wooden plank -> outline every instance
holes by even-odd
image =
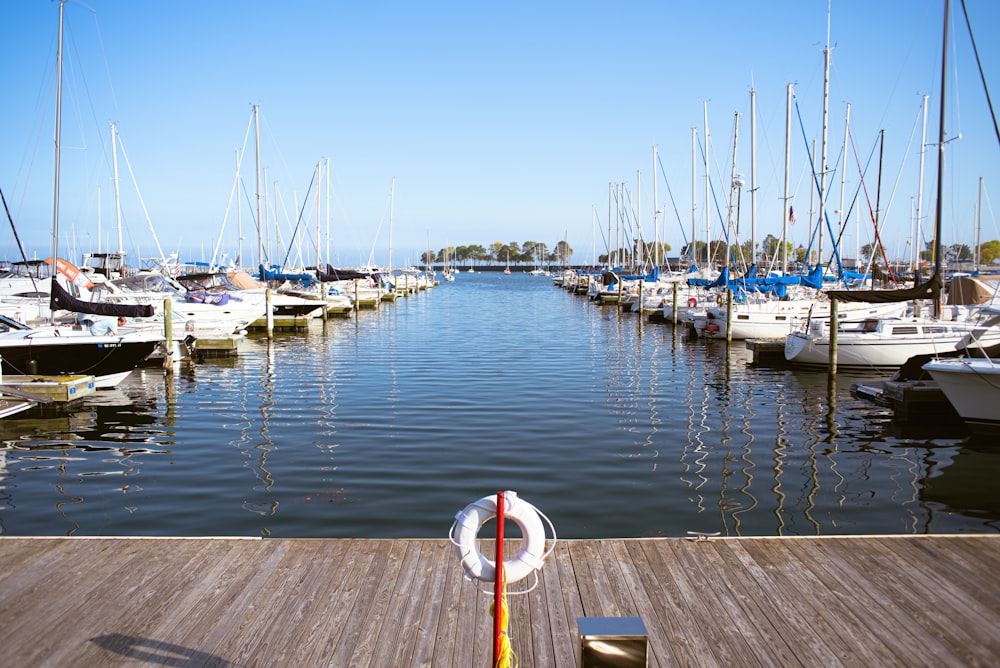
[[[420,557],[424,549],[423,543],[418,541],[409,541],[403,563],[393,588],[394,592],[408,599],[410,604],[405,606],[389,605],[383,618],[380,622],[370,665],[377,666],[405,665],[411,659],[416,623],[424,597],[424,586],[426,585],[428,568],[422,564]]]
[[[442,597],[448,570],[457,567],[451,551],[450,543],[443,542],[433,543],[426,547],[421,560],[427,566],[423,576],[425,583],[422,594],[423,600],[418,617],[415,622],[416,632],[413,644],[409,649],[409,655],[398,653],[393,665],[431,666],[435,655],[438,626],[443,611],[449,609],[451,601]]]
[[[369,665],[374,651],[374,643],[380,623],[385,615],[392,597],[394,584],[403,565],[408,544],[400,541],[374,541],[372,547],[378,547],[384,554],[373,561],[369,574],[371,584],[367,592],[358,598],[344,633],[344,642],[339,646],[331,661],[331,665],[353,666],[358,665]]]
[[[671,552],[674,581],[691,608],[708,640],[711,651],[720,662],[726,665],[740,665],[744,657],[749,655],[750,649],[745,640],[732,626],[727,609],[719,595],[716,575],[703,568],[696,553],[708,542],[701,544],[691,541],[678,541]]]
[[[769,603],[756,582],[732,555],[731,543],[727,541],[712,541],[708,543],[698,543],[704,564],[721,579],[731,605],[735,607],[731,614],[756,656],[772,658],[768,662],[784,666],[814,664],[819,663],[819,657],[809,655],[807,647],[803,648],[797,643],[791,643],[782,635],[783,628],[778,625],[779,614]]]
[[[812,592],[825,625],[836,624],[838,629],[837,638],[846,641],[847,645],[837,650],[847,652],[851,660],[862,660],[871,665],[886,665],[895,661],[908,643],[917,641],[907,629],[898,629],[887,622],[899,619],[898,611],[893,608],[891,601],[874,588],[868,577],[873,570],[857,571],[847,561],[835,559],[821,551],[822,545],[816,543],[811,550],[802,551],[798,540],[781,545],[788,551],[790,563],[796,564],[796,569],[807,573],[817,581],[803,593]],[[861,546],[851,545],[851,550],[860,550]],[[842,542],[841,548],[848,545]]]
[[[560,550],[565,551],[562,545],[557,543],[552,554],[547,560],[540,573],[539,587],[540,591],[537,598],[533,600],[534,605],[531,612],[531,619],[540,626],[538,635],[547,635],[548,639],[546,646],[535,650],[537,665],[572,665],[578,662],[578,628],[575,615],[567,609],[564,593],[569,590],[570,584],[564,585],[556,554]]]
[[[0,606],[4,608],[5,633],[0,636],[0,654],[9,665],[104,665],[120,663],[212,665],[380,665],[489,666],[492,650],[490,599],[465,580],[449,543],[443,540],[147,539],[93,538],[0,538]],[[721,539],[702,543],[670,538],[560,542],[542,570],[537,590],[510,600],[512,640],[522,665],[576,665],[579,646],[577,616],[640,615],[650,634],[650,666],[777,665],[991,665],[1000,653],[1000,586],[994,576],[1000,536]],[[485,541],[483,551],[492,554],[492,541]],[[59,632],[38,634],[39,626]]]
[[[452,553],[453,560],[453,568],[445,573],[444,585],[439,594],[445,604],[439,614],[435,635],[435,656],[434,665],[445,666],[469,666],[471,659],[471,648],[465,645],[466,641],[460,634],[460,619],[464,625],[466,618],[462,613],[464,607],[470,599],[469,595],[462,596],[463,591],[468,592],[473,586],[464,579],[464,572]]]
[[[997,617],[986,621],[981,617],[985,612],[972,597],[965,595],[954,580],[946,581],[911,555],[912,540],[901,540],[894,542],[892,549],[888,550],[876,540],[859,540],[866,552],[865,568],[871,573],[872,586],[878,588],[896,602],[896,609],[910,621],[907,627],[914,628],[915,647],[925,646],[925,652],[940,664],[973,665],[995,659],[996,653],[985,647],[986,656],[976,656],[974,640],[977,625],[981,630],[997,628]]]
[[[642,573],[642,579],[653,603],[659,603],[657,617],[660,623],[649,629],[650,633],[662,633],[668,638],[674,651],[681,657],[679,665],[698,666],[711,666],[734,665],[718,658],[714,649],[715,640],[703,623],[708,616],[700,601],[697,592],[692,599],[686,582],[678,580],[681,570],[674,553],[680,549],[680,541],[644,541],[639,543],[650,569]]]
[[[614,552],[619,567],[632,597],[637,616],[641,617],[649,633],[648,664],[651,668],[659,666],[674,666],[681,663],[673,652],[665,635],[661,633],[654,633],[650,630],[656,620],[657,614],[649,591],[643,586],[641,572],[649,567],[642,552],[632,553],[627,546],[633,541],[618,540],[612,542],[611,548]]]
[[[363,594],[366,583],[366,576],[378,554],[369,541],[347,540],[344,558],[330,563],[330,579],[318,598],[321,604],[322,620],[315,630],[312,640],[296,647],[291,665],[311,666],[316,665],[333,665],[331,661],[342,641],[345,628],[359,597]]]
[[[790,566],[786,547],[775,541],[746,540],[735,543],[731,546],[734,555],[758,584],[761,594],[780,614],[774,623],[784,626],[789,638],[794,640],[798,645],[796,657],[804,663],[811,663],[806,657],[819,657],[818,665],[845,665],[852,652],[852,645],[843,641],[835,633],[832,638],[822,636],[824,629],[839,629],[817,612],[807,582],[798,577],[797,570],[800,566],[793,562]]]

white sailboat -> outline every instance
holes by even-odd
[[[982,357],[958,357],[933,359],[922,367],[938,385],[958,414],[974,433],[995,434],[1000,432],[1000,359],[986,355]],[[996,329],[1000,326],[1000,307],[991,306],[983,310],[993,316],[984,326]]]
[[[946,96],[949,2],[945,0],[939,119],[937,193],[934,240],[934,270],[929,279],[911,288],[896,290],[834,290],[827,293],[831,298],[842,302],[908,302],[931,301],[934,310],[930,316],[914,315],[904,318],[876,318],[842,322],[837,331],[837,367],[878,368],[901,367],[910,358],[917,355],[932,355],[969,348],[981,349],[1000,343],[1000,330],[986,325],[984,312],[980,309],[941,309],[941,297],[944,281],[941,261],[944,151],[945,147],[945,106]],[[789,362],[799,365],[828,366],[830,358],[830,330],[820,322],[813,322],[787,335],[785,342],[785,357]]]
[[[125,379],[164,339],[163,334],[131,332],[109,336],[92,334],[88,329],[77,325],[49,325],[37,327],[28,327],[12,320],[3,320],[0,324],[0,355],[3,374],[44,375],[72,374],[94,376],[96,387],[113,387]],[[53,216],[53,259],[59,259],[59,213],[61,138],[63,17],[65,0],[60,0],[57,58]],[[54,275],[50,280],[52,310],[71,306],[83,309],[60,285]],[[105,310],[98,308],[83,312],[100,313]]]

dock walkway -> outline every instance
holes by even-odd
[[[491,651],[490,599],[465,579],[448,540],[169,538],[0,538],[0,608],[4,619],[0,655],[6,666],[411,666],[489,667]],[[641,616],[649,633],[649,666],[996,666],[1000,659],[1000,535],[936,536],[711,539],[702,541],[665,538],[560,541],[542,571],[537,588],[525,595],[510,597],[510,635],[521,666],[576,666],[579,661],[578,617]]]

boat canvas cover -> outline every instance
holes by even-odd
[[[980,305],[990,302],[993,297],[993,290],[982,282],[970,276],[957,276],[951,279],[947,292],[948,296],[947,301],[948,305]]]
[[[153,317],[155,308],[151,305],[112,304],[101,302],[89,302],[75,298],[64,289],[54,277],[51,284],[50,309],[55,310],[62,309],[78,313],[108,316],[133,317]]]
[[[851,302],[889,303],[925,299],[936,299],[940,296],[942,281],[940,274],[935,273],[929,280],[914,287],[894,290],[831,290],[826,293],[832,299],[836,299],[840,301]]]

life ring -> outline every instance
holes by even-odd
[[[689,297],[687,301],[688,308],[692,308],[696,307],[698,302],[697,298],[693,297]]]
[[[494,583],[496,576],[495,562],[482,555],[477,548],[478,533],[482,526],[497,515],[496,495],[484,497],[469,505],[456,515],[451,534],[451,539],[468,578]],[[512,560],[504,560],[503,569],[508,583],[517,582],[542,567],[545,554],[545,531],[537,509],[529,503],[520,499],[515,492],[507,491],[504,495],[505,502],[504,517],[514,521],[520,529],[522,536],[521,548]]]
[[[723,295],[719,294],[720,295],[716,295],[716,303],[719,307],[723,305],[725,300],[724,299]]]

